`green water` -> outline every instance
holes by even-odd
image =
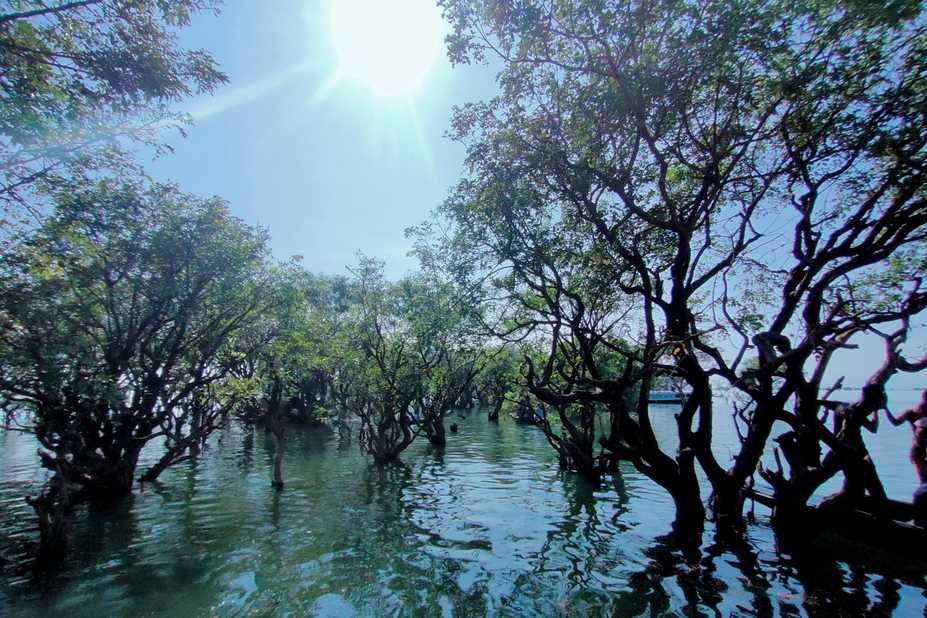
[[[708,529],[698,550],[683,552],[665,538],[672,515],[669,500],[649,481],[628,467],[596,491],[575,476],[558,470],[553,452],[538,429],[509,423],[491,424],[482,415],[470,414],[442,451],[418,441],[404,455],[402,464],[379,468],[358,452],[355,442],[324,431],[290,431],[286,450],[283,493],[269,487],[273,440],[233,428],[222,431],[198,462],[169,470],[158,483],[105,511],[74,513],[72,554],[55,572],[39,576],[23,569],[26,557],[16,548],[35,531],[21,494],[44,476],[34,463],[34,446],[27,436],[0,432],[0,529],[10,532],[5,544],[8,566],[0,587],[0,615],[33,616],[123,616],[578,615],[850,615],[871,614],[921,615],[927,606],[923,572],[885,557],[819,546],[797,554],[778,553],[762,512],[742,544],[719,544]]]

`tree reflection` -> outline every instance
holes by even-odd
[[[738,533],[725,530],[717,533],[712,544],[705,548],[702,560],[703,568],[713,573],[717,572],[716,563],[730,554],[733,559],[726,563],[740,572],[743,590],[751,595],[751,603],[747,605],[738,605],[737,609],[745,615],[768,616],[773,615],[773,604],[770,593],[772,586],[767,575],[763,570],[756,550],[749,542],[746,537]]]
[[[835,551],[831,551],[819,542],[787,546],[788,552],[779,552],[775,569],[780,579],[788,578],[798,582],[803,592],[802,605],[809,616],[860,615],[872,615],[876,616],[891,615],[901,602],[900,585],[893,574],[887,573],[876,575],[869,569],[863,567],[858,560],[851,561],[851,566],[839,560],[838,552],[855,551],[848,546],[841,547],[841,541],[836,541],[832,546]],[[911,581],[915,585],[923,586],[923,582]]]
[[[600,510],[595,485],[581,475],[563,470],[560,474],[560,481],[567,508],[563,516],[546,534],[545,540],[538,553],[534,570],[540,572],[548,571],[548,564],[566,558],[570,564],[566,577],[574,590],[580,590],[589,583],[592,576],[601,561],[613,559],[612,533],[614,528],[624,530],[628,526],[618,520],[627,510],[627,494],[620,472],[603,479],[614,485],[618,500],[609,522],[603,522],[600,517]]]
[[[671,533],[660,537],[643,552],[649,560],[644,567],[628,576],[628,588],[616,594],[612,606],[615,615],[660,614],[666,612],[677,612],[685,615],[794,616],[806,614],[810,616],[889,616],[900,606],[900,583],[890,575],[875,575],[859,565],[848,567],[817,546],[806,546],[791,553],[778,553],[763,561],[749,538],[736,533],[716,534],[708,545],[699,537],[680,537]],[[676,586],[686,603],[679,608],[674,601]]]
[[[254,433],[254,427],[250,425],[245,427],[242,439],[241,449],[238,454],[238,465],[244,472],[248,472],[252,469],[253,465]]]

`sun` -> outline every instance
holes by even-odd
[[[444,34],[444,23],[439,9],[433,0],[332,0],[330,12],[330,34],[338,65],[338,76],[362,83],[382,97],[397,97],[411,95],[420,88],[442,50]]]

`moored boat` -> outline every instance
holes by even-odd
[[[525,416],[520,416],[515,413],[510,413],[510,416],[514,422],[521,424],[532,425],[540,425],[539,420],[533,413]]]
[[[670,390],[651,390],[649,394],[648,401],[650,403],[663,404],[680,404],[684,403],[687,397],[687,393]]]

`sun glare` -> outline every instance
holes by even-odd
[[[366,85],[381,97],[396,97],[412,94],[421,86],[435,61],[442,51],[444,24],[434,0],[332,0],[330,18],[331,37],[338,64],[339,77],[351,79]]]

